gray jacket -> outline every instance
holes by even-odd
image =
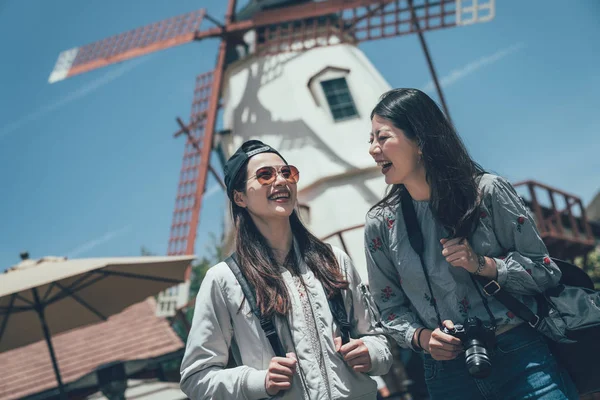
[[[412,340],[415,330],[422,326],[434,330],[438,324],[432,301],[437,303],[442,320],[448,319],[461,324],[467,317],[477,317],[485,321],[490,320],[478,288],[465,269],[451,266],[442,254],[441,238],[447,237],[448,233],[433,215],[428,201],[413,201],[418,221],[424,240],[424,267],[409,243],[401,208],[380,207],[367,214],[365,232],[366,254],[370,288],[380,311],[386,332],[395,339],[400,346],[412,348]],[[484,173],[479,184],[481,202],[479,206],[479,222],[469,242],[475,253],[494,258],[497,266],[499,285],[533,310],[537,309],[535,299],[531,296],[557,284],[561,276],[560,270],[551,260],[531,214],[510,183],[501,177]],[[489,308],[498,327],[497,334],[523,322],[495,298],[487,297]],[[433,299],[428,289],[423,267],[428,271],[432,288]]]
[[[243,301],[243,293],[234,275],[225,263],[221,262],[208,270],[197,296],[193,320],[181,368],[181,389],[192,399],[257,399],[268,398],[264,384],[269,363],[274,354],[257,318],[253,315],[247,302]],[[298,291],[288,270],[282,269],[282,275],[288,288],[292,303],[292,310],[287,320],[276,318],[275,325],[286,352],[295,352],[298,360],[298,367],[290,389],[279,394],[278,399],[328,399],[328,393],[335,399],[376,399],[376,383],[366,374],[354,372],[335,350],[333,338],[341,335],[339,329],[333,320],[323,287],[303,262],[299,260],[301,274],[309,294],[310,303],[318,331],[318,338],[326,365],[327,379],[322,379],[317,359],[313,353]],[[356,338],[361,337],[369,350],[373,367],[368,375],[386,374],[392,362],[389,344],[377,324],[378,317],[369,293],[347,255],[334,247],[334,253],[351,287],[343,295],[351,326],[351,337]],[[227,368],[229,349],[238,366],[234,368]]]

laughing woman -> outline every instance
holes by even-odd
[[[382,170],[391,191],[368,213],[365,230],[369,282],[387,331],[401,346],[424,352],[425,380],[432,399],[577,399],[573,383],[561,370],[540,333],[518,318],[494,298],[483,294],[475,276],[480,275],[497,283],[532,309],[535,305],[534,295],[556,285],[561,277],[560,271],[550,258],[533,220],[523,202],[505,179],[485,172],[470,157],[457,133],[436,104],[423,92],[413,89],[395,89],[384,94],[371,113],[372,127],[369,152]],[[452,328],[455,323],[463,324],[468,318],[476,318],[490,325],[490,330],[483,330],[495,345],[490,345],[491,375],[484,379],[468,372],[461,341],[441,328]],[[416,218],[415,226],[422,232],[424,249],[421,257],[412,249],[402,213],[411,202]]]
[[[299,172],[274,149],[255,139],[244,143],[225,165],[225,180],[232,209],[236,236],[236,255],[240,268],[255,291],[258,308],[264,317],[274,317],[275,326],[286,356],[276,357],[270,343],[251,309],[235,276],[224,261],[207,271],[197,297],[193,320],[181,369],[181,389],[192,399],[262,399],[277,395],[284,399],[376,399],[376,383],[368,375],[384,375],[391,365],[392,359],[387,340],[380,332],[369,302],[367,290],[346,254],[321,242],[304,227],[295,210]],[[342,344],[339,328],[332,315],[327,300],[341,294],[351,327],[349,343]],[[227,368],[230,354],[237,367]]]

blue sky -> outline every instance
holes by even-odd
[[[60,51],[85,44],[162,19],[204,7],[214,16],[223,17],[227,1],[108,0],[89,2],[74,0],[0,0],[0,46],[3,58],[0,68],[0,270],[18,262],[18,253],[27,249],[33,257],[60,255],[78,257],[139,255],[141,245],[159,254],[165,254],[184,140],[171,138],[177,127],[175,116],[188,120],[195,75],[213,69],[218,41],[213,40],[189,44],[84,74],[52,85],[46,82]],[[532,178],[580,196],[587,205],[600,188],[600,76],[599,72],[600,2],[593,0],[564,1],[554,0],[497,0],[496,19],[487,23],[432,32],[425,34],[449,105],[451,115],[473,156],[485,167],[515,181]],[[418,87],[436,97],[418,40],[414,35],[363,43],[360,47],[393,87]],[[196,246],[197,254],[204,254],[211,232],[220,232],[224,197],[210,177]]]

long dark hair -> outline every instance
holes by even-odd
[[[472,159],[455,129],[434,101],[419,89],[392,89],[383,94],[371,114],[371,120],[375,116],[387,119],[393,123],[395,127],[402,130],[408,139],[413,140],[421,150],[427,181],[430,187],[430,208],[437,219],[453,237],[469,237],[475,228],[479,218],[478,205],[478,177],[485,172],[481,166]],[[394,184],[383,199],[376,204],[372,209],[384,206],[393,206],[399,204],[401,191],[406,190],[402,184]]]
[[[267,242],[254,223],[247,209],[239,206],[232,200],[231,210],[236,230],[236,251],[241,269],[249,282],[256,290],[257,304],[262,315],[270,316],[274,313],[287,315],[291,308],[291,302],[277,262],[272,251]],[[348,289],[348,283],[342,275],[339,264],[331,248],[308,231],[299,218],[295,209],[290,216],[291,229],[299,247],[300,257],[321,283],[325,290],[327,297],[331,298],[339,293],[341,289]],[[247,161],[235,179],[234,190],[245,193],[245,185],[247,178]],[[286,259],[286,263],[294,264],[295,256],[292,248]]]

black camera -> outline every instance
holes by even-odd
[[[440,330],[445,333],[454,336],[460,339],[465,350],[466,366],[471,376],[480,379],[486,378],[491,372],[492,363],[489,356],[488,349],[493,349],[496,343],[495,328],[488,324],[484,323],[476,317],[466,319],[463,325],[456,324],[452,330],[444,327]]]

